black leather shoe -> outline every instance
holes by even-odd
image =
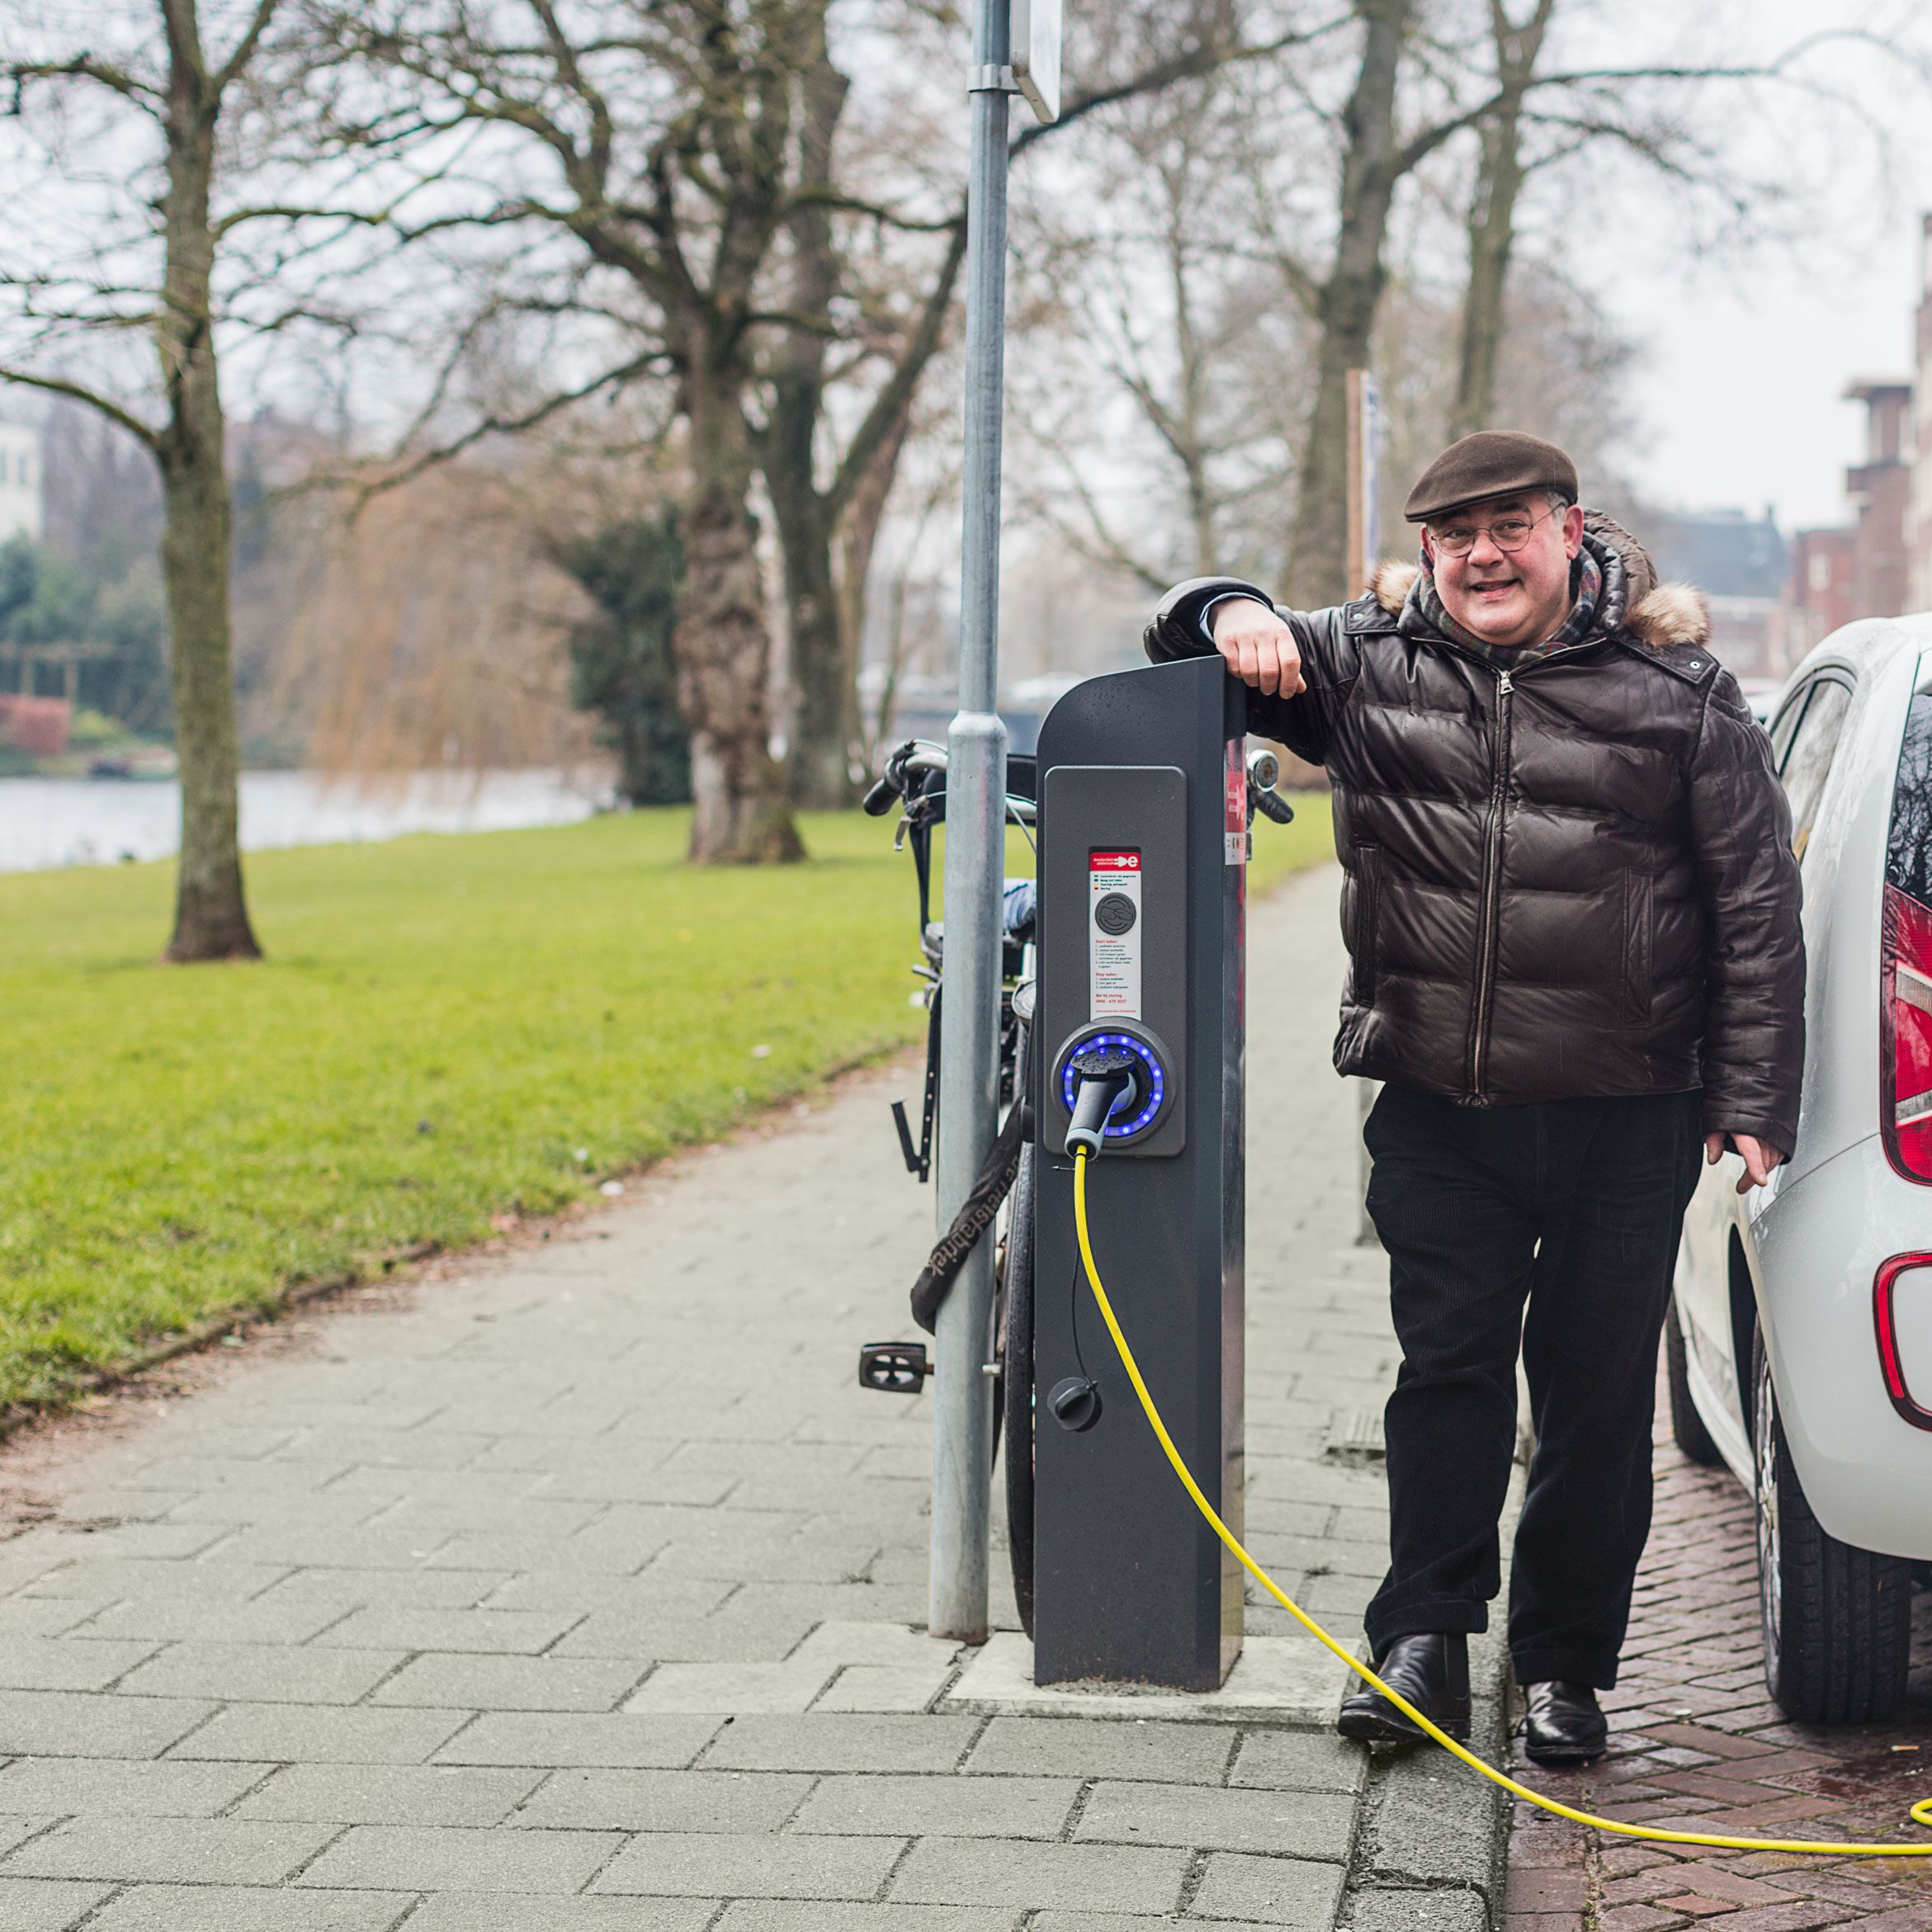
[[[1527,1708],[1525,1746],[1527,1757],[1537,1764],[1556,1768],[1590,1764],[1603,1755],[1607,1746],[1608,1725],[1592,1687],[1569,1680],[1547,1680],[1523,1686]]]
[[[1396,1639],[1376,1663],[1377,1674],[1448,1734],[1462,1742],[1469,1736],[1471,1709],[1467,1639],[1462,1632],[1415,1634]],[[1336,1728],[1344,1737],[1365,1742],[1405,1743],[1423,1740],[1427,1734],[1380,1693],[1365,1687],[1343,1701]]]

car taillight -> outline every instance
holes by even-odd
[[[1932,1269],[1932,1253],[1920,1252],[1894,1256],[1881,1264],[1873,1280],[1873,1314],[1882,1370],[1891,1403],[1901,1417],[1920,1429],[1932,1429],[1932,1410],[1921,1405],[1908,1386],[1899,1339],[1897,1301],[1901,1279]],[[1932,1288],[1932,1281],[1913,1284],[1921,1297]],[[1922,1349],[1923,1321],[1914,1325],[1918,1326]]]
[[[1887,1154],[1897,1171],[1915,1181],[1932,1183],[1932,910],[1888,884],[1884,895],[1881,1000],[1882,1038],[1882,1123]]]

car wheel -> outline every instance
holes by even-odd
[[[1904,1704],[1910,1649],[1911,1582],[1909,1563],[1844,1543],[1823,1529],[1811,1509],[1789,1456],[1761,1330],[1753,1348],[1753,1429],[1762,1632],[1767,1685],[1774,1701],[1795,1722],[1825,1724],[1871,1723],[1893,1717]]]
[[[1712,1467],[1721,1462],[1722,1454],[1697,1410],[1688,1382],[1688,1347],[1678,1306],[1674,1297],[1665,1316],[1664,1339],[1669,1409],[1674,1440],[1680,1451],[1693,1464]]]

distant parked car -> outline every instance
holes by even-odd
[[[1706,1171],[1688,1216],[1665,1343],[1671,1415],[1677,1443],[1694,1462],[1725,1464],[1757,1496],[1763,1645],[1770,1694],[1793,1719],[1833,1724],[1874,1721],[1897,1712],[1905,1699],[1914,1567],[1932,1558],[1932,615],[1852,624],[1819,644],[1788,681],[1769,723],[1773,753],[1789,801],[1802,878],[1808,966],[1804,1097],[1792,1157],[1764,1188],[1739,1197],[1735,1155]]]
[[[1739,678],[1741,692],[1748,706],[1760,724],[1768,727],[1775,711],[1784,686],[1777,679],[1747,677]]]

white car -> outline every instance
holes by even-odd
[[[1770,1694],[1793,1719],[1829,1724],[1876,1721],[1899,1710],[1906,1695],[1914,1570],[1932,1558],[1932,615],[1852,624],[1819,644],[1788,680],[1768,727],[1791,810],[1803,883],[1807,971],[1804,1088],[1795,1149],[1768,1187],[1738,1196],[1736,1156],[1706,1170],[1688,1215],[1665,1341],[1671,1415],[1677,1443],[1694,1462],[1725,1464],[1757,1495],[1763,1643]]]

